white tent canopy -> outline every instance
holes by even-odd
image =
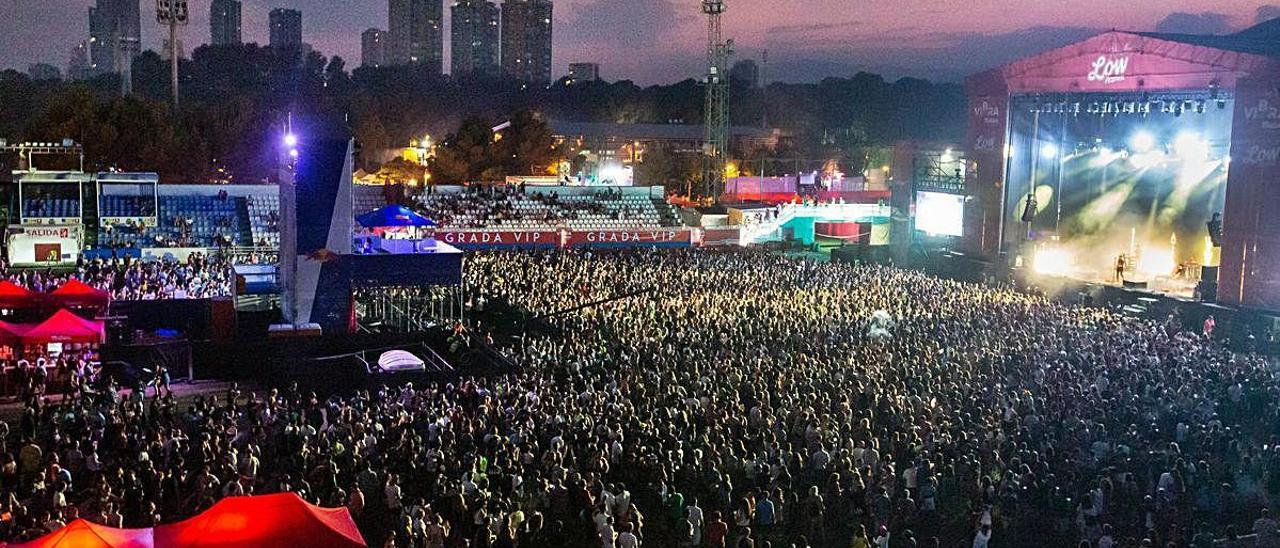
[[[378,359],[378,364],[381,369],[385,371],[420,371],[425,368],[425,364],[423,360],[417,356],[407,351],[401,350],[390,350],[382,354]]]

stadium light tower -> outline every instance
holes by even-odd
[[[728,61],[732,51],[733,40],[723,40],[721,18],[725,8],[724,0],[702,0],[702,9],[708,20],[708,43],[707,47],[708,73],[706,84],[704,113],[705,135],[703,162],[703,184],[707,195],[717,199],[722,191],[725,180],[725,168],[728,145],[728,106],[729,80],[727,76]]]
[[[169,45],[171,76],[171,96],[175,114],[179,103],[178,78],[178,61],[177,26],[188,24],[188,5],[187,0],[156,0],[156,12],[157,22],[168,25],[169,37]]]

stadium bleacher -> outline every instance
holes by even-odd
[[[268,247],[278,247],[280,239],[279,226],[279,215],[280,207],[278,194],[267,196],[250,196],[245,198],[249,217],[249,222],[254,245]]]
[[[102,195],[100,214],[105,217],[146,217],[155,215],[153,202],[150,197],[130,195]]]
[[[542,230],[558,228],[581,230],[632,229],[679,225],[676,211],[663,200],[636,189],[616,190],[529,188],[524,194],[507,189],[483,194],[457,187],[417,197],[417,207],[441,228],[494,228],[510,230]],[[280,198],[276,187],[263,185],[160,185],[156,205],[156,226],[143,227],[140,223],[125,222],[103,227],[98,233],[99,246],[156,247],[280,246]],[[100,204],[101,217],[123,219],[151,217],[152,202],[148,197],[131,195],[103,195]],[[386,204],[381,187],[356,185],[353,191],[353,212],[358,215],[374,210]],[[80,213],[74,200],[58,201],[43,199],[30,205],[31,211],[64,212]]]
[[[70,198],[48,197],[26,197],[23,204],[23,216],[30,218],[78,218],[81,214],[80,208],[76,199]]]
[[[678,221],[669,205],[646,195],[615,192],[586,192],[562,195],[530,190],[525,193],[499,192],[493,195],[484,195],[473,193],[445,193],[420,196],[417,203],[426,216],[434,220],[439,228],[469,228],[544,229],[564,227],[581,230],[606,229],[626,229],[676,225]]]
[[[387,201],[383,193],[383,188],[378,186],[364,185],[354,185],[352,194],[353,204],[353,213],[356,216],[376,210],[386,205]]]
[[[162,185],[156,204],[156,227],[144,227],[131,223],[117,223],[98,231],[98,244],[104,246],[160,247],[188,246],[192,247],[243,246],[264,245],[274,247],[279,245],[278,219],[279,211],[279,197],[275,186],[226,185],[222,186],[198,185]],[[151,200],[146,197],[123,195],[105,195],[101,201],[101,217],[131,218],[150,217]]]

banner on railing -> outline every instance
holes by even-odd
[[[663,228],[652,229],[617,230],[577,231],[569,233],[566,245],[570,247],[687,247],[693,243],[690,229]]]
[[[700,244],[704,247],[740,245],[741,232],[740,228],[735,226],[730,228],[704,228]]]
[[[693,235],[695,229],[681,228],[648,228],[644,229],[611,229],[587,231],[556,230],[532,231],[471,230],[437,230],[434,237],[440,241],[459,248],[467,250],[505,248],[625,247],[686,247],[699,243]]]
[[[561,233],[557,231],[512,231],[490,230],[437,230],[434,235],[437,240],[462,249],[515,248],[549,248],[560,247],[564,244]]]

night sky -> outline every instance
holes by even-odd
[[[956,81],[964,75],[1104,30],[1115,29],[1202,33],[1227,33],[1280,14],[1280,6],[1258,0],[856,0],[727,0],[726,34],[737,42],[735,59],[760,58],[763,49],[769,52],[768,80],[813,81],[828,76],[848,76],[864,69],[891,77],[914,76]],[[602,77],[609,80],[631,79],[641,84],[670,83],[701,74],[706,31],[698,0],[555,0],[555,75],[563,75],[569,62],[588,61],[601,63]],[[48,62],[64,70],[72,47],[87,36],[87,13],[94,0],[0,0],[0,68],[24,69],[32,62]],[[386,28],[386,0],[243,0],[243,32],[245,41],[267,42],[267,12],[274,7],[294,7],[303,12],[304,40],[328,55],[341,55],[350,69],[359,63],[360,32],[369,27]],[[192,22],[179,35],[188,51],[208,39],[208,0],[191,0]],[[159,49],[162,30],[154,21],[152,0],[142,0],[144,48]],[[446,60],[448,56],[448,20],[446,16]]]

